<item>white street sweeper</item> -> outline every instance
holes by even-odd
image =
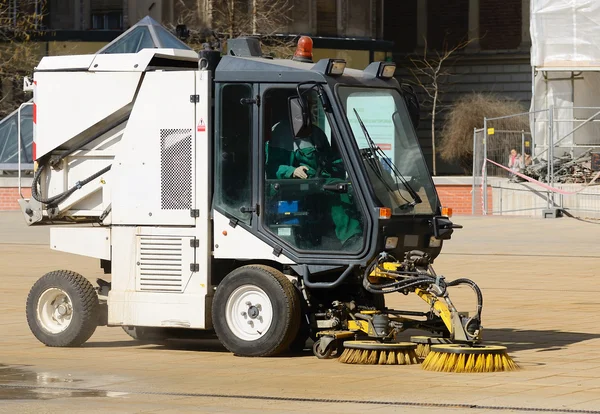
[[[134,338],[152,341],[204,333],[215,334],[228,350],[242,356],[270,356],[302,347],[311,336],[315,356],[328,359],[349,350],[343,362],[404,364],[414,362],[414,343],[398,343],[397,334],[409,328],[425,329],[437,335],[424,342],[457,344],[449,353],[480,353],[482,295],[476,284],[464,278],[449,282],[430,266],[456,227],[443,212],[415,133],[419,107],[413,92],[397,83],[393,62],[374,62],[361,71],[348,68],[342,59],[312,60],[312,39],[302,37],[293,60],[279,60],[264,56],[256,38],[229,39],[226,54],[208,49],[199,53],[183,48],[146,48],[133,53],[100,53],[95,55],[44,57],[34,71],[34,157],[36,164],[31,199],[19,200],[26,222],[31,225],[51,224],[51,249],[97,258],[107,276],[94,286],[83,276],[64,269],[46,274],[31,288],[26,307],[28,323],[35,337],[48,346],[79,346],[89,339],[98,325],[122,327]],[[383,295],[391,292],[416,293],[431,306],[428,312],[386,309]],[[477,311],[471,315],[458,312],[448,297],[449,286],[469,285],[477,295]]]

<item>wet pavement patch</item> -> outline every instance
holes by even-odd
[[[44,400],[58,398],[112,397],[123,395],[127,393],[118,393],[101,390],[85,389],[78,390],[70,387],[75,383],[83,381],[80,379],[72,378],[70,375],[62,376],[44,372],[37,372],[27,369],[26,365],[17,366],[0,364],[0,400]]]

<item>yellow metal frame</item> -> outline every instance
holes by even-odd
[[[440,300],[433,295],[422,289],[417,288],[415,292],[418,296],[432,307],[436,311],[437,311],[451,334],[453,333],[453,322],[452,312],[444,301]],[[389,271],[397,271],[400,267],[402,263],[384,262],[383,264],[379,265],[373,270],[369,276],[369,278],[380,278],[395,279],[395,276],[387,273]]]
[[[444,302],[439,300],[433,295],[424,290],[418,288],[414,291],[420,298],[430,305],[433,309],[437,311],[451,334],[453,334],[452,313],[448,307]]]

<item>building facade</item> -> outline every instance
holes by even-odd
[[[394,42],[393,57],[400,67],[407,67],[411,65],[409,57],[422,56],[426,47],[430,52],[452,47],[465,41],[471,40],[466,48],[456,53],[456,59],[451,59],[448,64],[453,74],[451,85],[443,86],[444,104],[448,105],[462,95],[475,92],[489,93],[519,101],[525,111],[529,109],[532,89],[532,76],[530,62],[531,41],[529,31],[530,0],[506,0],[501,2],[493,0],[385,0],[384,5],[384,38]],[[432,155],[430,121],[427,113],[423,113],[419,134],[426,159],[431,163]],[[446,164],[438,158],[438,174],[443,175],[464,173],[457,166]],[[399,70],[398,75],[407,79],[413,76],[406,70]],[[437,130],[442,129],[443,111],[436,122]]]

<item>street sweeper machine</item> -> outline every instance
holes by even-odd
[[[394,78],[395,64],[375,61],[362,70],[348,69],[343,59],[312,60],[312,40],[303,36],[293,59],[274,59],[263,54],[256,38],[229,39],[226,52],[155,48],[142,49],[136,53],[44,57],[34,71],[34,158],[36,163],[31,198],[19,200],[26,222],[31,225],[51,224],[51,249],[96,258],[107,276],[95,285],[71,270],[50,271],[34,284],[27,299],[26,312],[30,329],[37,339],[48,346],[68,347],[82,345],[99,326],[121,327],[135,339],[151,341],[214,334],[227,349],[240,356],[271,356],[302,347],[312,338],[314,355],[319,358],[339,357],[340,362],[370,364],[409,364],[423,362],[426,369],[453,371],[496,371],[516,368],[503,347],[482,346],[482,294],[474,282],[467,279],[449,280],[433,271],[432,263],[456,227],[441,206],[414,131],[419,109],[415,94]],[[383,296],[394,292],[417,295],[427,303],[425,311],[389,309]],[[478,307],[471,314],[459,312],[449,298],[449,288],[460,285],[471,287]],[[399,334],[408,329],[422,329],[430,335],[399,342]]]

